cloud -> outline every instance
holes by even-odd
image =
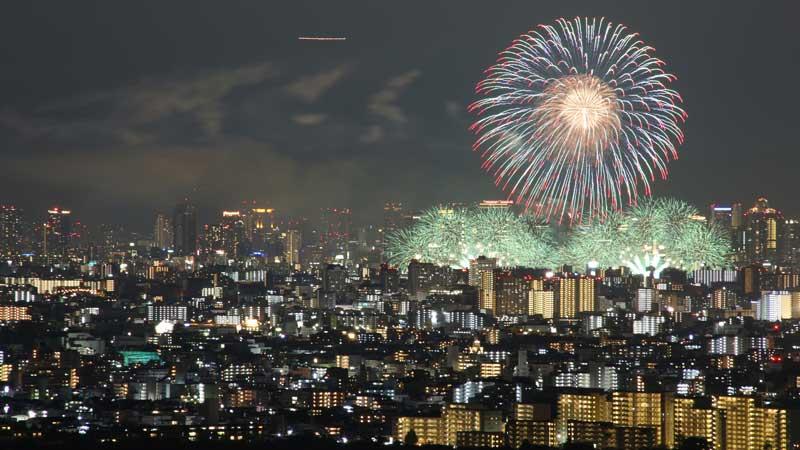
[[[308,114],[297,114],[292,117],[292,121],[298,125],[309,126],[313,126],[322,124],[326,120],[328,116],[326,114],[310,113]]]
[[[359,137],[359,141],[365,144],[369,144],[377,142],[383,139],[384,135],[383,127],[377,125],[373,125],[368,127],[364,133]]]
[[[192,127],[198,139],[209,139],[222,133],[225,115],[223,100],[237,89],[260,84],[275,76],[278,72],[268,63],[259,63],[235,68],[208,70],[190,78],[176,78],[164,80],[146,80],[132,85],[110,90],[95,92],[46,104],[36,109],[31,116],[24,116],[13,111],[4,111],[0,116],[0,125],[13,130],[28,138],[46,138],[57,141],[80,141],[92,136],[100,136],[125,144],[141,144],[154,141],[161,134],[157,128],[163,126],[165,121],[174,120],[181,123],[183,128]]]
[[[337,83],[343,79],[351,69],[345,65],[341,65],[330,70],[313,75],[308,76],[304,76],[293,82],[285,87],[286,92],[308,103],[312,103],[316,101]]]
[[[420,70],[415,69],[402,74],[390,79],[381,90],[371,96],[367,105],[368,111],[377,116],[399,124],[406,123],[408,120],[403,110],[397,105],[397,101],[404,90],[414,82],[421,74]]]

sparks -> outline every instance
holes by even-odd
[[[481,97],[468,108],[479,117],[471,128],[477,136],[474,148],[481,151],[484,168],[493,174],[497,184],[513,199],[534,214],[549,220],[580,222],[606,216],[609,212],[637,202],[641,195],[649,196],[655,177],[667,178],[667,162],[677,158],[677,145],[683,142],[682,124],[687,114],[678,106],[681,96],[667,86],[676,78],[663,70],[664,63],[652,55],[654,49],[645,44],[623,26],[610,24],[603,19],[576,18],[572,22],[560,18],[555,26],[545,25],[518,38],[498,57],[498,62],[487,71],[487,77],[477,85],[476,92]]]

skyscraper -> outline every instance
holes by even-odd
[[[164,250],[172,247],[174,242],[173,233],[173,227],[172,222],[167,215],[160,213],[156,215],[154,227],[154,245],[158,248]]]
[[[566,277],[559,280],[559,318],[566,319],[576,318],[578,312],[587,312],[594,311],[595,307],[595,286],[596,280],[591,277],[581,276],[579,277]]]
[[[745,213],[744,222],[744,239],[746,259],[748,263],[776,262],[779,256],[779,239],[783,231],[784,220],[780,211],[770,207],[766,198],[762,197],[756,201],[754,206]]]
[[[300,250],[302,242],[300,231],[290,229],[285,232],[283,236],[284,242],[284,256],[287,263],[292,267],[295,265],[300,263]]]
[[[22,232],[22,221],[19,209],[12,205],[0,205],[0,256],[6,257],[15,255],[20,251],[19,244]]]
[[[72,226],[71,211],[55,207],[48,210],[48,217],[43,229],[43,243],[44,245],[43,252],[50,263],[67,257],[72,241],[73,233]]]
[[[235,211],[223,211],[220,225],[222,233],[222,246],[228,258],[237,259],[244,257],[247,253],[247,241],[245,235],[245,225],[244,218],[241,212],[237,210]]]
[[[173,219],[173,226],[174,250],[176,256],[187,256],[194,255],[197,250],[197,214],[195,206],[187,202],[178,204],[175,208]]]

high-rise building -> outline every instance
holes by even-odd
[[[387,202],[384,204],[383,215],[383,226],[381,229],[380,238],[385,250],[388,237],[397,231],[403,228],[407,225],[403,212],[403,208],[402,203],[396,202]]]
[[[541,315],[543,319],[554,319],[556,298],[555,297],[555,291],[549,290],[529,290],[529,308],[528,315]]]
[[[564,319],[572,319],[577,317],[577,313],[582,312],[590,312],[595,310],[595,285],[596,281],[593,277],[579,276],[575,277],[569,276],[560,279],[558,282],[559,286],[559,296],[558,300],[559,306],[559,318]]]
[[[198,240],[197,237],[198,228],[197,221],[197,212],[195,206],[185,202],[175,206],[173,218],[173,236],[174,242],[173,247],[176,256],[187,256],[194,255],[197,251]]]
[[[171,248],[174,243],[172,222],[167,215],[159,213],[156,216],[154,227],[154,245],[158,248],[164,250]]]
[[[563,423],[568,421],[591,422],[611,422],[611,405],[604,392],[591,392],[589,393],[564,393],[559,395],[558,402],[558,420]]]
[[[783,319],[792,319],[792,294],[786,291],[768,291],[762,293],[760,301],[756,305],[756,319],[768,321],[779,321]]]
[[[721,415],[721,424],[718,436],[720,447],[726,450],[752,450],[769,448],[775,450],[788,449],[788,439],[787,410],[778,408],[760,407],[753,397],[712,396],[712,407],[719,410]]]
[[[477,258],[470,261],[468,283],[472,286],[479,286],[482,272],[493,272],[497,265],[497,260],[494,258],[488,258],[484,256],[480,256]]]
[[[254,251],[267,252],[269,237],[275,228],[274,209],[256,206],[255,202],[249,204],[245,202],[241,211],[244,223],[245,239],[247,240]]]
[[[784,219],[780,211],[770,207],[766,198],[761,197],[756,202],[754,206],[745,213],[744,220],[744,233],[745,255],[747,263],[776,262],[779,258],[779,239],[783,234]]]
[[[20,210],[12,205],[0,205],[0,256],[7,257],[15,255],[21,250],[19,245],[22,235],[22,220]]]
[[[494,277],[495,305],[495,315],[500,316],[514,316],[523,315],[528,313],[528,300],[530,288],[530,282],[521,276],[515,275],[512,271],[502,270],[494,270]]]
[[[241,211],[236,210],[234,211],[223,211],[220,224],[222,235],[222,247],[228,258],[239,259],[247,255],[247,243],[244,217]]]
[[[673,427],[672,423],[673,413],[673,398],[670,394],[639,392],[622,392],[618,391],[612,393],[611,412],[612,423],[617,426],[636,427],[651,427],[655,429],[655,441],[669,448],[673,447]]]
[[[636,293],[635,306],[635,312],[651,312],[653,309],[653,305],[656,299],[657,291],[651,288],[639,288]]]
[[[283,233],[284,247],[284,257],[287,264],[292,267],[300,263],[300,252],[302,241],[300,231],[291,229]]]
[[[55,207],[48,210],[48,217],[43,229],[44,234],[43,239],[44,248],[43,252],[49,261],[56,261],[67,257],[74,240],[71,211]]]

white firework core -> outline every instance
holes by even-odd
[[[544,99],[534,115],[540,128],[541,137],[554,142],[562,142],[564,150],[582,153],[605,150],[612,141],[616,142],[621,125],[614,91],[603,81],[591,75],[574,75],[555,80],[546,88]]]

